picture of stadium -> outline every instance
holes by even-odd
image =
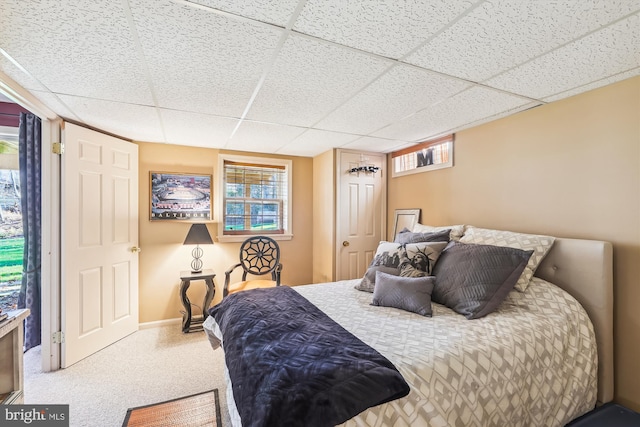
[[[150,220],[211,220],[211,175],[157,173],[151,172],[151,207]]]

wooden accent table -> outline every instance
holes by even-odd
[[[185,309],[182,313],[183,314],[182,327],[182,332],[187,333],[193,331],[199,331],[203,330],[202,324],[208,316],[207,310],[209,309],[215,293],[215,286],[213,280],[215,273],[211,270],[204,270],[196,274],[189,271],[181,271],[181,277],[180,294],[182,303]],[[192,280],[204,280],[206,287],[206,292],[202,307],[202,315],[193,318],[192,314],[191,303],[187,295],[187,291]]]
[[[0,404],[23,404],[24,376],[23,354],[24,338],[24,320],[30,313],[30,309],[8,310],[8,318],[0,322]]]

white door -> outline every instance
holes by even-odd
[[[385,154],[354,152],[339,150],[338,155],[337,175],[338,184],[336,241],[337,265],[337,280],[355,279],[363,276],[376,251],[378,244],[383,238],[386,225],[386,189]],[[376,172],[372,171],[366,167],[378,168]]]
[[[64,151],[62,158],[62,254],[62,330],[64,334],[61,355],[61,367],[67,367],[137,330],[138,322],[138,146],[132,143],[66,122],[63,131]]]

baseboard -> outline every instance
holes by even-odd
[[[177,324],[181,324],[182,320],[182,318],[175,318],[171,319],[168,319],[148,322],[142,323],[139,324],[139,328],[140,330],[153,328],[158,327],[173,325]]]

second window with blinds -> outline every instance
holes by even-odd
[[[250,235],[267,235],[279,240],[291,239],[291,172],[292,164],[291,160],[219,154],[219,177],[218,206],[221,211],[218,237],[219,241],[242,241]]]

